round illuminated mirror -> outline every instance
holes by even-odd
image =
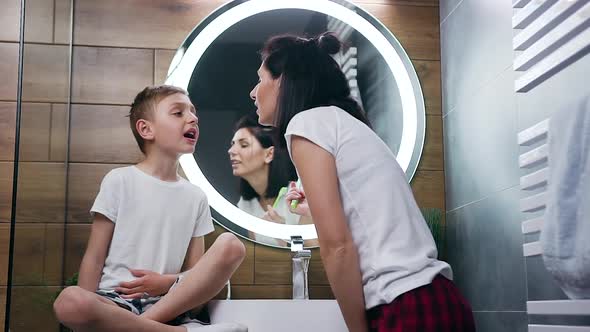
[[[176,53],[169,69],[166,83],[186,89],[198,111],[201,133],[194,155],[184,155],[179,159],[184,172],[190,181],[202,188],[207,195],[216,222],[238,235],[269,246],[285,247],[292,236],[302,236],[307,247],[317,246],[317,235],[312,220],[305,220],[292,216],[280,215],[281,208],[275,208],[279,218],[269,218],[266,204],[278,206],[282,203],[280,195],[264,202],[245,198],[239,182],[246,180],[254,188],[261,184],[254,179],[261,179],[243,170],[236,160],[244,161],[244,155],[236,157],[229,151],[232,144],[239,144],[244,136],[248,143],[240,147],[243,154],[250,147],[249,158],[255,155],[264,156],[268,150],[250,130],[236,129],[256,110],[249,93],[258,80],[256,72],[261,62],[259,52],[266,40],[271,36],[288,33],[304,36],[313,36],[326,31],[334,32],[347,45],[335,58],[340,64],[348,79],[353,95],[365,110],[373,128],[395,154],[409,181],[415,173],[422,151],[425,129],[425,114],[423,97],[417,76],[409,58],[396,38],[374,17],[347,1],[335,0],[242,0],[231,2],[217,9],[197,26],[186,39]],[[274,156],[286,152],[274,150]],[[267,183],[277,180],[269,176]]]

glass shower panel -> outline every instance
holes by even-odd
[[[9,331],[59,331],[60,327],[53,313],[52,304],[64,284],[64,261],[67,179],[68,165],[67,161],[71,68],[72,0],[25,0],[24,41],[22,60],[22,83],[20,113],[19,155],[14,165],[17,169],[16,198],[12,205],[14,232],[9,311]]]

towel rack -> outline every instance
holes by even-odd
[[[514,89],[518,92],[525,92],[529,91],[577,60],[590,52],[590,0],[512,0],[514,11],[512,24],[514,30],[513,47],[516,52],[513,65],[515,71],[523,73],[516,80]]]
[[[523,234],[540,234],[544,220],[543,213],[546,206],[547,198],[546,193],[550,162],[548,154],[547,140],[550,120],[546,119],[518,133],[517,140],[522,152],[519,157],[519,164],[523,174],[520,179],[520,186],[521,194],[520,207],[523,217],[521,230]],[[527,314],[532,315],[561,315],[590,316],[590,300],[548,300],[546,301],[527,301]],[[590,326],[541,325],[535,324],[528,324],[528,332],[590,332]],[[526,257],[542,255],[542,249],[539,240],[523,243],[523,255]]]

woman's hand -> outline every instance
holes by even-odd
[[[289,189],[285,197],[286,200],[289,207],[289,210],[293,213],[303,216],[311,217],[311,213],[305,196],[305,192],[301,189],[297,188],[296,183],[291,181],[289,184]],[[297,208],[293,209],[292,206],[292,201],[298,200]]]
[[[279,215],[277,211],[272,208],[272,206],[268,205],[267,206],[267,210],[263,216],[262,215],[262,219],[273,222],[285,224],[285,218]]]
[[[130,271],[137,279],[127,282],[121,282],[115,291],[122,294],[121,297],[128,299],[136,299],[148,296],[159,296],[167,293],[170,288],[176,280],[176,276],[172,275],[164,275],[148,270],[140,270],[130,269]]]

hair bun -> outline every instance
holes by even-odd
[[[341,50],[342,44],[341,42],[335,34],[331,32],[325,32],[317,37],[317,44],[319,49],[331,55],[337,54]]]

